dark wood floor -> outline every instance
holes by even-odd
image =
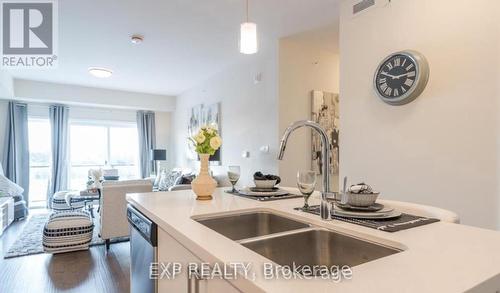
[[[23,228],[27,221],[14,222],[0,237],[0,293],[9,293],[68,292],[83,292],[87,293],[114,292],[129,292],[129,269],[130,263],[129,242],[112,244],[107,253],[104,245],[92,247],[88,250],[54,255],[48,254],[41,254],[7,259],[3,258],[4,253],[15,240]],[[32,214],[38,212],[34,210]]]

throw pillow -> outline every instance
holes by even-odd
[[[11,181],[3,175],[0,175],[0,196],[9,196],[11,197],[21,195],[23,194],[24,190],[23,188]]]
[[[160,182],[160,189],[164,190],[168,190],[170,187],[174,186],[181,176],[182,174],[182,172],[178,171],[172,171],[168,173],[164,181],[165,182]]]
[[[181,182],[179,183],[185,185],[187,184],[191,184],[194,179],[195,179],[195,175],[193,174],[184,174],[181,178]]]
[[[182,184],[182,181],[183,177],[182,173],[179,174],[181,175],[177,177],[173,183],[172,187],[173,186],[174,186]],[[178,172],[176,171],[172,171],[171,173],[175,172],[176,173]]]

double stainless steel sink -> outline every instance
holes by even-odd
[[[352,267],[400,252],[401,250],[387,246],[311,225],[311,224],[296,220],[266,211],[256,211],[230,215],[196,218],[196,221],[221,234],[233,240],[276,263],[280,265],[297,265],[318,266],[322,265],[330,267],[347,265]]]

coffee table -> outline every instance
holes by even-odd
[[[94,212],[93,214],[94,206],[94,201],[100,201],[101,196],[101,192],[99,188],[96,192],[90,192],[87,190],[81,191],[79,195],[71,197],[69,201],[69,205],[72,206],[77,203],[79,203],[84,202],[84,206],[89,212],[92,218],[94,218]],[[99,206],[97,210],[97,212],[99,212],[100,206]]]

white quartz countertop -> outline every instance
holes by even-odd
[[[136,194],[128,194],[127,199],[131,204],[155,222],[163,230],[168,233],[194,254],[205,262],[229,263],[236,262],[252,263],[256,276],[255,280],[240,278],[230,281],[236,287],[245,292],[401,292],[465,292],[488,280],[498,280],[500,273],[500,232],[456,224],[440,222],[393,233],[384,232],[340,221],[323,221],[317,216],[293,210],[303,204],[303,198],[261,202],[228,194],[217,188],[212,201],[196,201],[192,190]],[[270,261],[258,254],[208,228],[192,219],[198,216],[256,210],[265,210],[284,215],[335,231],[405,250],[399,253],[353,267],[353,278],[336,283],[331,280],[287,280],[283,279],[267,280],[263,278],[261,267]],[[314,196],[310,200],[310,204],[319,204],[319,199]]]

